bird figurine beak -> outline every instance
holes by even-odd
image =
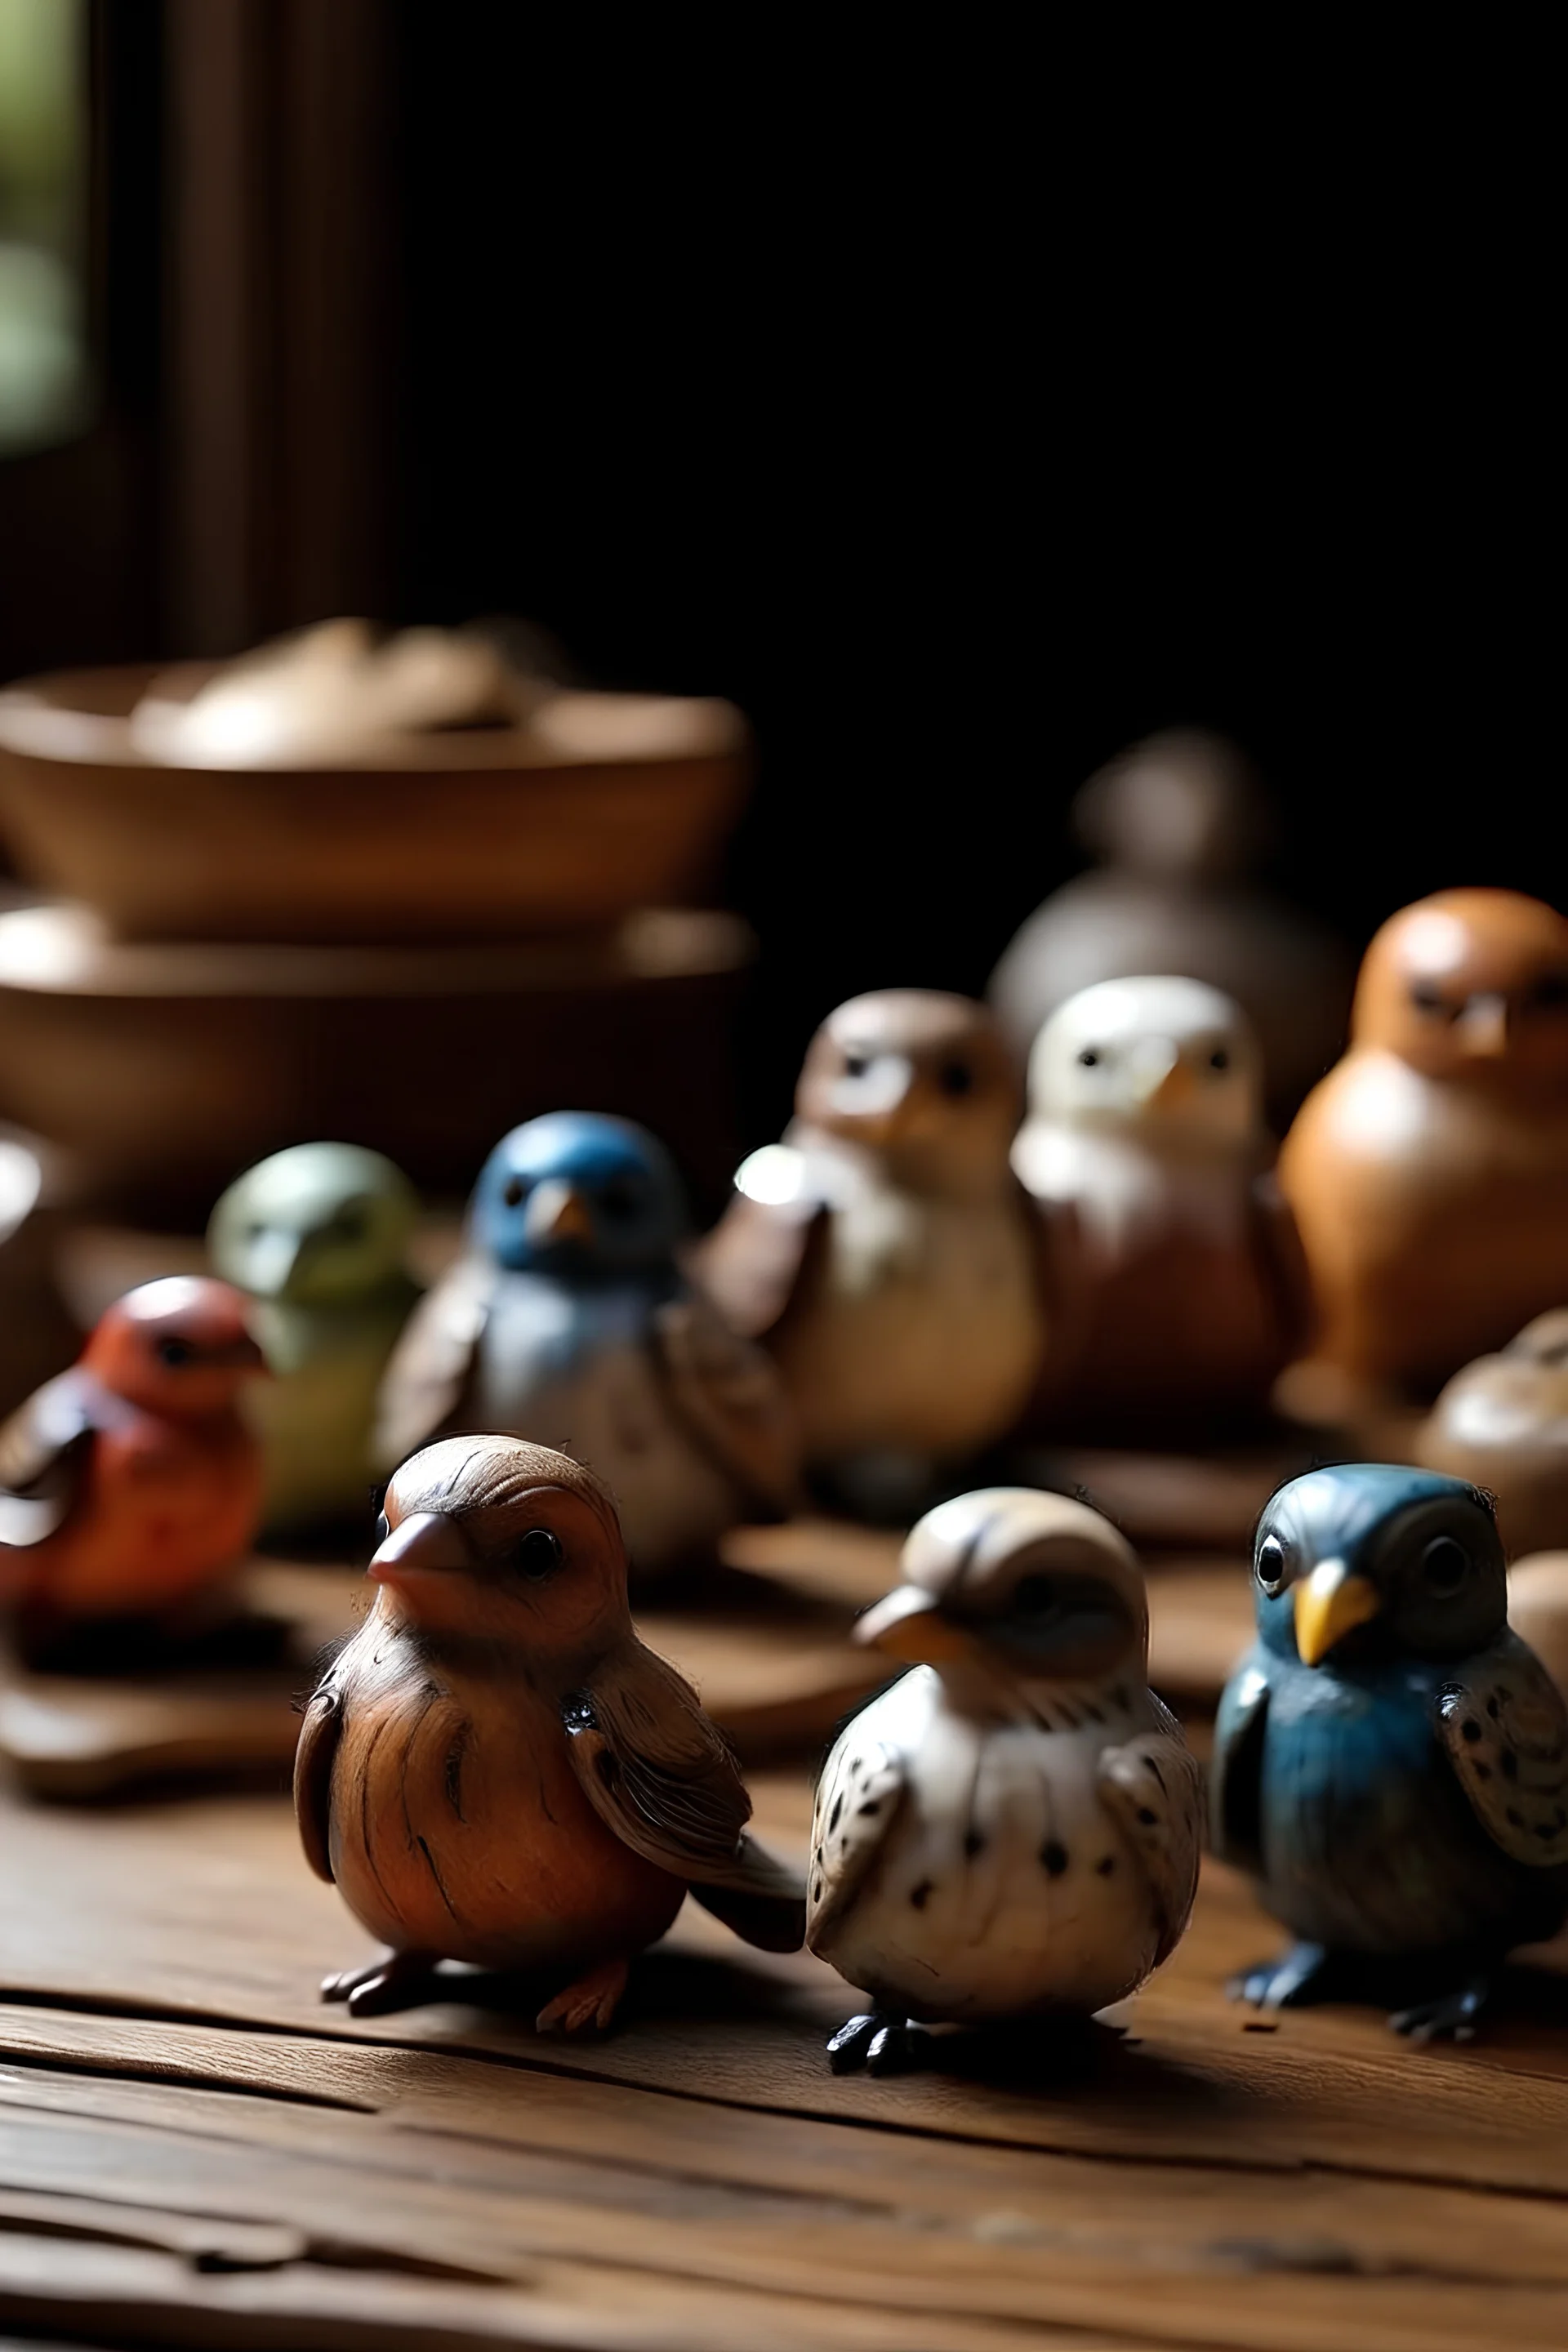
[[[526,1239],[533,1244],[574,1240],[586,1242],[594,1236],[591,1213],[582,1194],[567,1180],[549,1177],[538,1183],[530,1198],[524,1219]]]
[[[1349,1572],[1342,1559],[1331,1559],[1320,1562],[1294,1592],[1293,1609],[1298,1652],[1304,1664],[1315,1667],[1346,1634],[1378,1613],[1382,1603],[1375,1589],[1367,1579]]]
[[[470,1569],[473,1563],[469,1549],[459,1528],[451,1518],[440,1513],[416,1513],[401,1521],[381,1544],[369,1564],[368,1573],[372,1580],[402,1591],[418,1589],[426,1580]]]
[[[1465,1052],[1475,1058],[1496,1058],[1507,1052],[1509,1012],[1507,998],[1501,994],[1487,993],[1469,998],[1457,1024]]]
[[[982,1647],[972,1635],[943,1614],[937,1601],[921,1588],[908,1583],[890,1592],[856,1621],[852,1638],[858,1643],[877,1646],[902,1663],[941,1665],[979,1659]]]
[[[274,1230],[258,1237],[248,1255],[245,1267],[245,1287],[256,1297],[275,1298],[283,1293],[300,1257],[300,1237]]]
[[[1192,1070],[1179,1054],[1173,1054],[1168,1065],[1146,1087],[1142,1099],[1146,1108],[1161,1111],[1182,1108],[1191,1097],[1195,1087]]]

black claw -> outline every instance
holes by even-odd
[[[1306,2005],[1329,1997],[1332,1968],[1331,1956],[1320,1946],[1298,1942],[1277,1960],[1263,1962],[1244,1970],[1229,1980],[1226,1987],[1227,1997],[1267,2009]]]
[[[1415,2042],[1424,2042],[1439,2039],[1468,2041],[1474,2037],[1477,2021],[1486,2006],[1490,1989],[1487,1980],[1476,1980],[1447,1995],[1392,2014],[1388,2021],[1394,2031]]]
[[[931,2036],[917,2027],[889,2023],[883,2025],[871,2040],[866,2054],[867,2072],[871,2074],[880,2076],[910,2072],[921,2066],[928,2056]]]
[[[837,2074],[848,2073],[862,2063],[872,2042],[887,2021],[876,2012],[853,2016],[829,2038],[826,2047],[832,2071]]]

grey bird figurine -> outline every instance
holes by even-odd
[[[1298,1940],[1280,1958],[1244,1972],[1231,1991],[1266,2008],[1344,1998],[1398,2003],[1392,2025],[1420,2039],[1469,2035],[1508,1951],[1553,1934],[1568,1914],[1568,1710],[1538,1658],[1509,1628],[1503,1554],[1487,1496],[1463,1480],[1376,1464],[1317,1470],[1281,1487],[1258,1521],[1254,1568],[1258,1639],[1226,1686],[1216,1726],[1211,1788],[1215,1850],[1256,1878],[1262,1900]]]
[[[1198,1877],[1202,1778],[1174,1718],[1147,1686],[1147,1605],[1142,1576],[1131,1549],[1108,1521],[1081,1503],[1030,1489],[996,1487],[942,1503],[912,1529],[901,1558],[905,1581],[859,1622],[858,1635],[915,1669],[860,1710],[838,1738],[817,1787],[808,1881],[807,1944],[871,2000],[827,2044],[834,2070],[898,2071],[923,2055],[922,2022],[976,2024],[1061,2011],[1088,2014],[1130,1994],[1175,1948],[1190,1914]]]
[[[437,1435],[494,1429],[562,1450],[592,1467],[615,1491],[634,1572],[644,1577],[710,1555],[718,1536],[742,1519],[786,1512],[795,1496],[795,1440],[789,1411],[767,1357],[735,1335],[679,1269],[676,1254],[688,1224],[681,1184],[668,1155],[651,1134],[626,1120],[563,1111],[532,1119],[503,1138],[482,1170],[469,1209],[466,1255],[417,1307],[387,1369],[379,1405],[376,1449],[386,1470]]]

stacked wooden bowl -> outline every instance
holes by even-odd
[[[429,1191],[461,1193],[490,1143],[514,1121],[559,1105],[620,1110],[657,1127],[703,1192],[720,1188],[733,1160],[727,1062],[730,1014],[752,945],[742,924],[703,904],[745,792],[749,745],[740,713],[718,701],[561,692],[526,720],[408,736],[370,758],[331,765],[194,766],[150,758],[131,719],[153,674],[128,667],[54,675],[0,694],[0,825],[23,879],[44,894],[0,914],[0,1109],[68,1153],[82,1198],[98,1210],[171,1225],[196,1222],[239,1168],[288,1142],[327,1134],[386,1150]]]

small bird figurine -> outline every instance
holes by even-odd
[[[1568,1300],[1568,921],[1542,902],[1509,891],[1464,889],[1441,893],[1397,913],[1372,940],[1357,988],[1350,1052],[1310,1097],[1283,1145],[1279,1172],[1305,1249],[1321,1319],[1313,1356],[1356,1387],[1372,1393],[1405,1389],[1429,1396],[1467,1361],[1501,1347],[1530,1318]]]
[[[1147,1686],[1147,1607],[1142,1578],[1132,1551],[1108,1521],[1081,1503],[1032,1489],[998,1487],[942,1503],[911,1530],[901,1559],[905,1581],[858,1622],[858,1636],[916,1668],[863,1708],[840,1735],[817,1787],[808,1882],[806,1943],[872,2000],[828,2042],[834,2070],[896,2071],[923,2054],[919,2021],[980,2023],[1059,2011],[1088,2014],[1130,1994],[1177,1945],[1194,1901],[1201,1835],[1201,1776],[1174,1718]]]
[[[1152,972],[1177,972],[1219,989],[1241,1003],[1261,1042],[1269,1118],[1279,1133],[1342,1047],[1351,992],[1352,962],[1341,941],[1264,888],[1258,876],[1271,828],[1269,808],[1258,778],[1237,745],[1205,730],[1173,728],[1128,748],[1088,782],[1073,803],[1074,829],[1099,863],[1056,891],[1026,922],[997,965],[988,992],[1005,1028],[1022,1055],[1058,1005],[1098,982]]]
[[[684,1197],[669,1155],[647,1130],[619,1118],[565,1111],[535,1118],[508,1134],[485,1164],[469,1207],[467,1254],[416,1309],[389,1365],[382,1391],[376,1451],[387,1469],[437,1434],[495,1427],[562,1449],[595,1468],[615,1491],[635,1573],[645,1576],[710,1554],[719,1534],[745,1517],[786,1512],[795,1494],[795,1444],[787,1409],[767,1359],[732,1334],[679,1270],[675,1254],[688,1225]]]
[[[1510,1559],[1533,1552],[1568,1548],[1568,1308],[1559,1307],[1537,1318],[1498,1354],[1480,1357],[1448,1381],[1415,1439],[1415,1456],[1424,1465],[1471,1481],[1492,1494],[1500,1538]]]
[[[500,1435],[444,1440],[405,1463],[389,1486],[369,1574],[380,1587],[374,1608],[309,1702],[296,1759],[295,1809],[308,1861],[389,1951],[371,1965],[327,1979],[322,1995],[365,2017],[442,1996],[434,1970],[440,1958],[538,1975],[562,1987],[539,2012],[539,2030],[608,2025],[627,1983],[629,1958],[666,1932],[688,1891],[744,1938],[769,1951],[798,1948],[805,1922],[801,1885],[745,1832],[751,1805],[731,1750],[679,1674],[638,1642],[628,1612],[626,1553],[610,1493],[591,1472],[561,1454]]]
[[[399,1170],[381,1154],[352,1144],[310,1143],[282,1150],[248,1170],[221,1196],[208,1228],[208,1254],[216,1272],[251,1297],[251,1322],[276,1378],[251,1391],[252,1419],[260,1435],[266,1469],[265,1524],[274,1529],[295,1530],[362,1517],[377,1472],[371,1443],[378,1387],[390,1353],[419,1294],[404,1264],[418,1210],[417,1196]]]
[[[1231,1991],[1265,2007],[1368,1997],[1403,2004],[1390,2022],[1417,2038],[1468,2034],[1510,1949],[1552,1935],[1568,1915],[1568,1710],[1537,1656],[1509,1629],[1503,1553],[1485,1494],[1458,1478],[1377,1464],[1317,1470],[1281,1487],[1259,1519],[1254,1555],[1258,1638],[1221,1699],[1210,1778],[1214,1849],[1256,1878],[1263,1903],[1299,1939],[1282,1958],[1243,1973]]]
[[[0,1431],[0,1588],[17,1653],[31,1665],[127,1664],[212,1629],[233,1568],[249,1546],[260,1511],[261,1469],[258,1447],[237,1410],[241,1386],[265,1367],[238,1293],[220,1281],[174,1276],[131,1291],[101,1317],[77,1364],[39,1389]]]
[[[984,1007],[963,997],[921,991],[890,991],[856,998],[837,1009],[816,1034],[802,1070],[793,1121],[781,1143],[755,1151],[736,1174],[736,1198],[695,1256],[698,1274],[732,1326],[770,1347],[795,1411],[807,1465],[870,1496],[922,1497],[943,1471],[971,1461],[1014,1429],[1036,1382],[1047,1340],[1049,1268],[1036,1218],[1007,1162],[1020,1108],[1017,1076],[1001,1034]]]
[[[1250,1025],[1235,1001],[1200,982],[1171,976],[1105,981],[1073,996],[1046,1023],[1030,1057],[1028,1118],[1013,1148],[1014,1166],[1031,1193],[1057,1215],[1071,1213],[1072,1306],[1037,1399],[1037,1416],[1053,1433],[1176,1435],[1255,1421],[1265,1412],[1271,1385],[1304,1336],[1308,1318],[1305,1272],[1291,1221],[1268,1170],[1274,1152],[1262,1121],[1260,1058]]]

